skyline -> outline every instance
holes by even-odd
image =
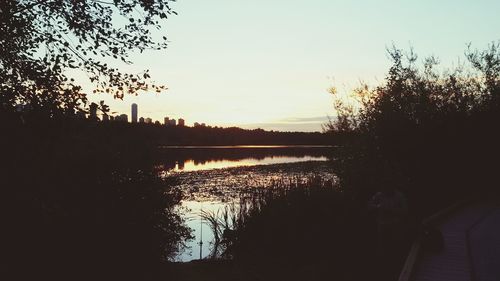
[[[130,114],[126,113],[119,113],[115,112],[111,114],[101,113],[97,114],[97,104],[94,103],[90,105],[91,109],[88,118],[84,112],[78,112],[80,113],[84,113],[82,118],[86,118],[93,119],[99,121],[124,121],[128,123],[156,123],[168,126],[188,126],[184,119],[182,117],[174,118],[167,116],[163,117],[163,124],[162,120],[154,119],[147,116],[143,116],[139,115],[139,105],[135,103],[131,103]],[[204,123],[195,122],[192,123],[194,128],[195,127],[199,126],[204,127],[207,125]],[[130,121],[128,118],[130,115]],[[82,114],[79,115],[82,116]]]
[[[181,121],[182,126],[189,126],[190,123],[192,127],[201,126],[212,126],[208,125],[204,122],[197,121],[187,122],[182,116],[180,117],[165,116],[158,119],[152,118],[146,115],[141,115],[139,109],[139,105],[135,103],[132,103],[129,112],[117,112],[113,111],[109,114],[105,114],[101,112],[97,114],[97,107],[94,108],[89,114],[88,118],[97,118],[101,121],[107,121],[112,120],[123,117],[129,123],[153,123],[158,122],[163,125],[172,125],[167,123],[167,121]],[[317,118],[312,118],[291,118],[287,120],[290,122],[315,122],[323,122],[323,117]],[[258,128],[262,129],[268,129],[264,126]],[[244,129],[249,129],[244,127],[240,127]],[[130,115],[130,120],[127,119]],[[149,119],[149,122],[144,120]],[[224,126],[227,127],[233,127],[231,126]],[[268,124],[272,126],[274,124]]]
[[[182,116],[187,120],[202,120],[215,126],[238,126],[244,128],[259,128],[287,131],[319,131],[329,115],[334,116],[332,100],[326,89],[334,85],[342,91],[348,91],[357,86],[361,80],[373,85],[382,82],[390,64],[385,49],[393,45],[405,49],[413,47],[421,59],[429,55],[436,55],[444,68],[456,65],[470,42],[473,48],[484,49],[489,42],[500,40],[500,31],[490,27],[500,25],[500,20],[495,14],[500,4],[493,1],[481,1],[470,3],[463,1],[417,2],[379,1],[375,3],[364,1],[341,3],[337,1],[255,1],[251,4],[225,0],[206,2],[198,0],[181,0],[173,6],[179,15],[168,19],[163,30],[169,40],[169,48],[163,51],[151,51],[131,55],[133,65],[119,65],[121,69],[138,73],[149,68],[154,81],[168,86],[168,91],[160,94],[142,93],[137,96],[126,96],[122,102],[105,95],[91,96],[90,101],[104,100],[118,113],[128,112],[132,103],[141,104],[143,114],[160,121],[165,116]]]

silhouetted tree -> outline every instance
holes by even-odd
[[[0,110],[13,110],[18,104],[27,105],[30,110],[43,111],[50,116],[65,113],[73,113],[86,104],[87,99],[78,83],[68,74],[68,70],[77,69],[84,72],[97,87],[95,91],[110,93],[121,99],[125,93],[135,93],[140,90],[151,88],[160,91],[164,86],[149,85],[145,82],[150,76],[148,71],[138,74],[123,73],[118,69],[108,65],[109,57],[129,63],[128,54],[135,50],[164,49],[167,45],[165,36],[158,42],[154,38],[152,29],[160,29],[162,20],[175,13],[170,6],[171,0],[119,0],[109,1],[87,0],[8,0],[0,2]]]
[[[438,208],[446,201],[452,200],[467,193],[491,186],[493,180],[490,162],[499,151],[494,143],[498,138],[498,119],[500,112],[499,100],[500,92],[500,43],[492,43],[486,51],[479,51],[468,48],[466,55],[468,63],[460,64],[457,68],[441,71],[437,71],[438,59],[432,57],[424,59],[422,65],[418,65],[418,57],[412,50],[407,53],[395,48],[389,50],[392,65],[383,84],[373,88],[363,85],[356,91],[347,107],[341,104],[347,102],[337,96],[338,117],[326,126],[334,134],[344,134],[349,131],[352,137],[345,144],[344,157],[339,157],[337,171],[352,192],[366,196],[382,182],[379,178],[390,176],[392,183],[408,190],[419,207]],[[425,205],[420,205],[430,193],[435,201],[427,200]],[[382,171],[376,167],[389,167],[389,171]]]
[[[76,80],[68,73],[83,72],[96,86],[95,92],[107,92],[120,99],[127,93],[134,94],[143,89],[162,90],[164,86],[148,85],[149,73],[129,74],[108,65],[113,59],[128,63],[129,52],[166,48],[166,36],[156,42],[153,29],[160,29],[161,21],[173,13],[169,0],[7,0],[0,3],[0,135],[0,220],[2,224],[0,270],[2,277],[11,280],[146,280],[160,277],[161,264],[178,252],[184,240],[190,238],[190,232],[175,207],[180,201],[180,194],[163,182],[154,169],[151,157],[155,147],[146,138],[118,130],[107,131],[93,120],[82,120],[70,117],[88,105],[86,95]],[[101,101],[100,109],[107,112],[107,108]]]
[[[152,158],[154,147],[140,135],[128,134],[126,130],[109,130],[92,122],[65,120],[28,119],[23,123],[18,119],[0,122],[0,131],[7,133],[0,140],[0,220],[2,224],[0,267],[3,277],[12,280],[30,280],[34,278],[57,280],[152,280],[160,277],[162,265],[182,249],[183,242],[190,237],[190,231],[180,216],[176,207],[181,199],[181,193],[158,177]]]

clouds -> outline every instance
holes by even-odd
[[[247,129],[256,129],[258,128],[266,130],[283,131],[290,131],[313,132],[322,132],[322,123],[257,123],[255,124],[247,124],[238,126]]]
[[[313,132],[322,131],[322,125],[328,122],[328,116],[324,116],[304,117],[293,117],[281,119],[275,122],[266,122],[260,123],[246,124],[241,126],[242,128],[253,129],[259,128],[267,130],[284,131],[296,131]]]
[[[313,117],[295,117],[287,118],[280,120],[281,122],[286,123],[295,123],[293,124],[300,123],[324,123],[328,122],[328,116],[317,116]]]

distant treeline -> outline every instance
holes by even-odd
[[[236,149],[229,147],[223,147],[216,149],[211,147],[207,148],[177,148],[173,149],[169,148],[161,148],[155,154],[157,158],[155,163],[160,164],[166,169],[174,169],[178,163],[179,169],[182,169],[186,161],[192,160],[195,164],[203,164],[212,161],[220,161],[224,160],[235,161],[242,159],[254,159],[261,160],[267,157],[304,157],[308,156],[313,157],[332,157],[335,150],[328,146],[308,147],[292,147],[284,146],[270,149],[257,147]]]
[[[200,127],[168,126],[153,124],[136,123],[114,122],[95,122],[80,120],[75,126],[95,127],[97,131],[103,130],[126,136],[127,135],[140,135],[145,137],[150,141],[158,145],[307,145],[327,145],[334,144],[335,140],[331,134],[316,132],[290,132],[268,131],[261,129],[255,129],[251,130],[234,127],[225,128],[217,127]]]

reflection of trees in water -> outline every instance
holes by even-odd
[[[207,163],[221,161],[238,161],[246,159],[262,160],[266,158],[283,157],[326,157],[331,158],[333,148],[329,147],[281,147],[277,148],[193,148],[166,148],[159,150],[157,163],[161,164],[165,170],[174,170],[177,164],[178,170],[183,170],[186,162],[191,161],[196,165],[203,165]]]

